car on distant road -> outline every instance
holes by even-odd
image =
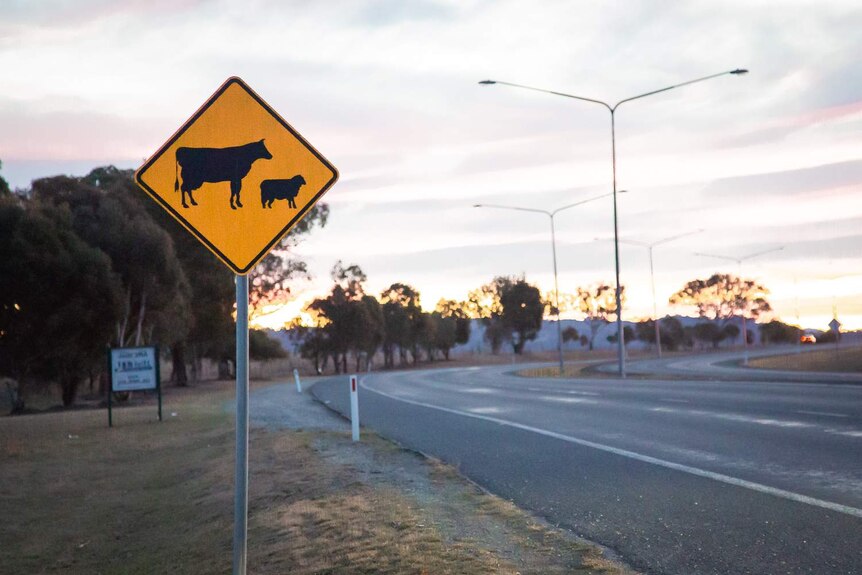
[[[804,344],[812,344],[816,343],[816,337],[813,335],[809,334],[805,334],[800,337],[800,342]]]

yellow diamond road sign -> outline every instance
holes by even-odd
[[[136,182],[237,274],[246,275],[307,212],[334,183],[338,177],[337,170],[247,85],[239,78],[231,77],[205,103],[136,173]]]

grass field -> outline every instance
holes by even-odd
[[[224,405],[232,396],[230,384],[207,384],[196,389],[172,390],[165,399],[165,422],[157,423],[154,405],[116,409],[113,429],[108,429],[105,410],[84,410],[0,418],[0,573],[222,574],[231,572],[233,509],[233,418]],[[484,493],[444,465],[426,460],[369,434],[358,447],[345,434],[332,432],[252,430],[250,447],[249,573],[336,574],[372,574],[619,573],[626,572],[603,559],[596,549],[534,519],[507,503]]]
[[[749,367],[769,369],[792,370],[822,372],[839,372],[862,373],[862,347],[845,347],[837,348],[829,344],[823,344],[823,348],[814,350],[804,350],[804,353],[749,359]]]

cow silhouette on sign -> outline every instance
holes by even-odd
[[[273,157],[264,144],[264,140],[238,146],[221,148],[201,148],[181,147],[176,150],[176,164],[177,174],[175,184],[175,192],[182,189],[182,206],[187,209],[186,194],[193,205],[197,205],[192,193],[206,183],[230,182],[230,208],[243,207],[240,197],[242,179],[249,173],[252,165],[256,160],[263,159],[269,160]]]
[[[282,199],[288,201],[288,207],[296,210],[297,206],[295,200],[301,186],[307,184],[302,175],[296,175],[289,179],[280,179],[264,180],[260,185],[262,208],[272,208],[273,203],[277,200]]]

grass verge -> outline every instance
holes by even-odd
[[[223,404],[231,398],[230,384],[174,395],[165,406],[166,421],[157,423],[152,406],[124,408],[115,413],[115,428],[107,429],[105,411],[89,410],[0,418],[0,503],[4,519],[0,524],[0,571],[11,573],[168,573],[221,574],[230,572],[233,516],[233,421]],[[540,522],[461,479],[451,468],[403,451],[372,434],[359,445],[351,444],[348,433],[252,430],[250,446],[249,573],[349,574],[624,573],[623,569],[605,561],[596,549]]]
[[[862,373],[862,347],[838,348],[828,344],[824,344],[824,348],[819,350],[776,356],[761,358],[753,358],[749,360],[749,367],[768,369],[807,371],[820,372],[839,372]]]
[[[553,378],[560,377],[560,371],[559,366],[545,366],[547,367],[525,368],[514,373],[518,376],[532,378]],[[585,376],[586,375],[595,376],[595,372],[584,372],[590,366],[580,365],[564,365],[564,376],[569,378]]]

